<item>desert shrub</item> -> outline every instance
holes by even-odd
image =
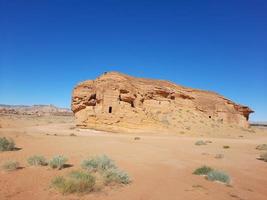
[[[223,148],[225,149],[229,149],[231,147],[227,145],[224,145]]]
[[[84,193],[93,191],[95,184],[95,177],[88,173],[87,173],[80,171],[74,171],[70,173],[68,177],[65,177],[67,178],[61,176],[55,177],[52,181],[52,186],[59,191],[64,194],[73,193]]]
[[[202,166],[202,167],[196,169],[193,173],[193,174],[198,175],[206,175],[213,170],[211,167],[206,166]]]
[[[91,171],[104,171],[113,168],[117,168],[113,160],[111,160],[108,156],[104,155],[100,155],[102,156],[96,156],[92,158],[85,160],[81,163],[81,167],[86,170]]]
[[[59,170],[63,168],[64,168],[64,166],[66,163],[68,159],[65,157],[61,155],[60,155],[53,157],[49,162],[49,166],[54,169],[59,169]]]
[[[100,155],[102,156],[96,156],[84,161],[81,163],[81,167],[87,171],[96,173],[99,178],[100,176],[102,180],[103,179],[105,184],[109,184],[113,183],[118,184],[127,184],[131,182],[129,175],[125,172],[119,169],[118,169],[113,160],[111,160],[108,156],[104,155]],[[75,174],[74,176],[79,176],[79,174]]]
[[[105,172],[103,176],[106,184],[112,183],[127,184],[131,182],[129,175],[125,172],[121,170],[115,168],[111,168],[106,171]]]
[[[195,145],[206,145],[207,143],[205,141],[201,140],[197,141],[196,140]]]
[[[229,184],[231,179],[230,180],[230,176],[226,173],[221,171],[215,170],[210,167],[204,166],[203,166],[199,168],[194,171],[193,174],[199,175],[203,175],[205,176],[207,180],[214,181],[219,181],[223,183]]]
[[[259,158],[259,159],[264,161],[267,162],[267,152],[262,154],[261,154]]]
[[[9,161],[5,162],[2,166],[2,169],[8,171],[14,171],[18,169],[19,169],[19,162],[15,161]]]
[[[140,140],[142,138],[138,137],[134,137],[134,140]]]
[[[8,139],[4,137],[0,137],[0,151],[11,151],[15,149],[15,144],[13,140],[12,139]]]
[[[61,191],[63,193],[65,193],[66,189],[65,184],[66,186],[66,179],[62,176],[56,176],[52,181],[52,186],[57,189]]]
[[[47,161],[46,160],[43,156],[36,155],[29,157],[27,160],[28,164],[30,165],[39,166],[43,166],[47,165]]]
[[[76,134],[72,133],[71,132],[70,136],[78,136]]]
[[[259,150],[267,150],[267,144],[261,144],[257,146],[256,149]]]
[[[226,173],[221,171],[215,170],[210,171],[207,175],[207,179],[211,181],[218,181],[220,182],[229,184],[231,179],[230,180],[230,176]]]

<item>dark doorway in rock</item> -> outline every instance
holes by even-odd
[[[211,116],[208,117],[211,118]]]
[[[112,113],[112,107],[110,105],[109,109],[109,113]]]

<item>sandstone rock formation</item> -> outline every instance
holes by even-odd
[[[192,127],[197,128],[208,124],[212,126],[225,125],[248,127],[248,122],[249,114],[253,112],[249,107],[237,104],[216,93],[189,88],[177,85],[167,81],[137,78],[115,72],[109,72],[102,75],[95,80],[90,80],[80,83],[74,88],[72,96],[72,111],[74,112],[77,126],[81,127],[112,131],[129,131],[133,130],[154,131],[186,129],[188,130],[192,128],[186,124],[191,123]]]

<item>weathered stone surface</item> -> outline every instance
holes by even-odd
[[[203,126],[209,124],[213,126],[217,126],[216,124],[230,125],[244,127],[248,127],[248,122],[249,114],[253,112],[249,107],[237,104],[216,93],[183,87],[167,81],[137,78],[115,72],[110,72],[102,75],[95,80],[84,81],[76,86],[73,91],[72,98],[72,110],[75,115],[77,126],[102,130],[119,131],[127,131],[137,129],[145,131],[190,129],[185,125],[191,122],[193,127]]]

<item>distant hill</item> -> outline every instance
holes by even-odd
[[[70,109],[66,108],[60,108],[53,105],[34,105],[30,106],[26,105],[12,105],[0,104],[0,114],[9,114],[28,115],[35,115],[39,116],[48,115],[55,115],[66,116],[73,115],[72,111]]]
[[[252,126],[259,127],[267,127],[267,121],[250,121],[250,125]]]

